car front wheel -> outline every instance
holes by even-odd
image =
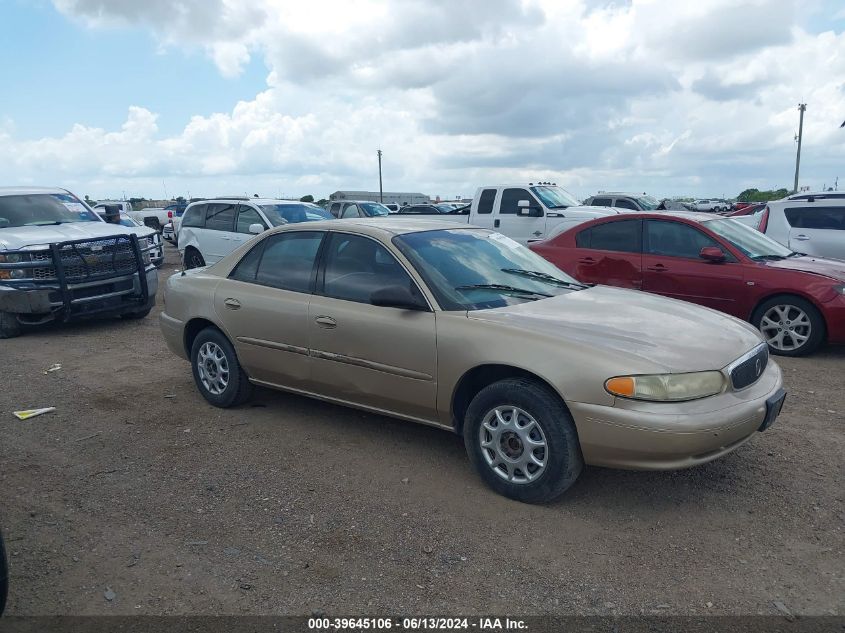
[[[518,378],[499,381],[484,388],[475,397],[467,410],[464,427],[464,441],[470,460],[487,485],[504,496],[527,503],[541,503],[550,501],[559,496],[575,482],[584,466],[575,426],[570,414],[558,396],[547,387],[535,380]]]
[[[202,267],[206,265],[203,257],[201,253],[193,247],[190,247],[186,249],[184,256],[184,264],[187,269],[192,269]]]
[[[774,354],[786,356],[804,356],[812,353],[820,346],[825,337],[825,323],[819,311],[809,301],[793,296],[781,296],[772,298],[759,306],[752,317],[752,322],[760,331],[769,346],[770,351]]]
[[[224,334],[216,328],[210,327],[199,332],[192,345],[191,358],[194,379],[198,389],[205,399],[214,406],[226,408],[238,405],[247,401],[252,393],[252,386],[246,374],[240,365],[234,348]]]

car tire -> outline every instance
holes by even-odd
[[[486,484],[501,495],[526,503],[545,503],[557,498],[576,481],[583,467],[583,459],[574,421],[560,397],[549,388],[536,380],[521,378],[503,380],[484,387],[473,399],[467,409],[463,431],[465,446],[470,460]],[[529,453],[525,449],[529,442],[532,447]]]
[[[146,318],[152,310],[152,306],[149,306],[139,311],[125,313],[121,315],[121,318],[129,320],[138,320]]]
[[[769,299],[759,305],[753,313],[751,322],[761,333],[768,344],[770,352],[777,355],[796,357],[811,354],[823,343],[826,337],[826,327],[824,319],[818,309],[809,301],[793,295],[780,295]],[[806,337],[800,344],[796,335]]]
[[[253,387],[238,360],[234,347],[221,331],[213,327],[208,327],[201,331],[196,337],[193,343],[190,356],[195,383],[203,397],[212,405],[222,408],[233,407],[244,403],[251,397]]]
[[[206,265],[203,257],[199,251],[193,247],[189,247],[185,250],[184,259],[184,264],[186,269],[192,269],[202,267]]]
[[[21,327],[16,315],[13,313],[0,311],[0,339],[15,338],[21,334]]]

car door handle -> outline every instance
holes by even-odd
[[[501,220],[497,219],[495,220],[494,221],[494,228],[499,228],[500,226],[500,221]]]
[[[668,271],[668,268],[661,264],[657,264],[656,266],[651,267],[647,267],[647,270],[655,272],[664,272]]]
[[[231,298],[226,298],[224,301],[224,305],[228,308],[233,310],[237,310],[241,308],[241,303],[237,299]]]
[[[586,257],[579,260],[580,265],[581,264],[591,265],[596,263],[595,259],[591,257]]]
[[[337,322],[332,317],[326,316],[319,316],[315,318],[315,322],[321,327],[327,329],[333,329],[337,327]]]
[[[805,241],[810,239],[810,237],[806,235],[800,234],[796,236],[795,237],[794,239],[801,241]]]

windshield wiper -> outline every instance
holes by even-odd
[[[523,276],[549,283],[563,287],[575,289],[584,289],[588,287],[587,285],[567,281],[559,279],[550,274],[539,271],[511,268],[502,268],[502,272]]]
[[[785,256],[770,254],[764,255],[758,255],[750,258],[756,261],[763,260],[777,261],[785,259]]]
[[[476,284],[459,286],[454,288],[456,290],[472,290],[476,289],[485,290],[493,290],[505,293],[510,293],[524,295],[531,295],[543,297],[552,297],[553,295],[527,289],[524,289],[508,285],[491,283],[492,284]]]

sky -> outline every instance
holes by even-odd
[[[733,197],[745,188],[792,188],[799,103],[806,103],[800,184],[816,190],[845,178],[845,3],[840,0],[616,0],[22,0],[0,0],[0,185],[58,185],[92,198],[240,195],[325,197],[335,190],[378,190],[377,149],[382,148],[385,191],[417,191],[444,198],[468,197],[485,184],[553,180],[582,198],[602,190],[644,191],[656,196]]]

